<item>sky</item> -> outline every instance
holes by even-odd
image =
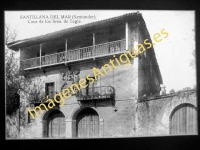
[[[140,10],[61,10],[57,11],[5,11],[5,23],[11,25],[9,26],[17,31],[18,35],[17,40],[33,37],[49,33],[67,28],[89,23],[101,20],[118,16],[125,14],[139,11],[142,15],[145,21],[148,30],[152,39],[153,35],[158,32],[159,34],[163,27],[167,33],[168,31],[168,37],[155,45],[154,48],[156,56],[159,66],[163,80],[163,83],[166,87],[167,94],[172,88],[176,91],[180,90],[186,87],[190,87],[193,88],[196,83],[196,65],[194,68],[190,66],[190,61],[195,58],[193,57],[192,52],[195,51],[195,11],[176,11]],[[91,16],[94,18],[88,19],[78,19],[82,22],[77,23],[71,22],[66,17],[67,23],[63,22],[66,19],[60,19],[62,23],[52,23],[53,19],[46,19],[51,21],[51,23],[45,23],[45,19],[31,19],[26,18],[26,15],[48,15],[48,17],[58,15],[58,17],[70,15],[83,16]],[[39,20],[44,21],[40,24]]]

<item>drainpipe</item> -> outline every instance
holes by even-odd
[[[19,105],[19,138],[20,136],[20,103]]]
[[[18,98],[19,110],[19,130],[18,128],[19,132],[19,138],[20,136],[20,92],[21,94],[20,90],[20,88],[17,93],[19,97]]]

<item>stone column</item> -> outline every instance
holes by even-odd
[[[104,135],[104,119],[100,118],[99,121],[99,137],[103,137]]]
[[[42,120],[39,122],[39,126],[43,127],[42,128],[41,132],[42,130],[40,137],[45,138],[47,138],[48,133],[46,132],[48,132],[47,129],[47,120]]]
[[[74,121],[70,119],[66,119],[65,121],[66,123],[66,127],[65,125],[66,129],[65,128],[66,132],[65,137],[70,138],[72,137],[72,131],[73,133],[72,128],[72,121]]]

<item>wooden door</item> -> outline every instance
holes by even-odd
[[[88,108],[89,109],[86,109],[80,112],[77,117],[76,126],[76,131],[77,135],[75,136],[80,137],[98,137],[99,135],[99,117],[96,111],[92,109]]]
[[[53,111],[49,116],[48,121],[48,137],[64,137],[65,135],[65,118],[63,114],[58,110]]]
[[[174,110],[171,115],[170,120],[170,134],[196,134],[197,132],[197,111],[195,107],[193,105],[189,104],[183,104],[174,109]]]

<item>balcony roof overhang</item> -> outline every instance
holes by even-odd
[[[90,23],[83,25],[78,26],[69,28],[54,32],[39,36],[27,39],[20,40],[9,43],[6,45],[11,49],[17,51],[20,49],[18,48],[28,47],[30,46],[39,44],[55,40],[64,39],[66,39],[74,35],[80,34],[82,32],[94,32],[107,27],[117,24],[125,22],[134,21],[143,21],[143,17],[142,17],[141,13],[137,12],[133,13],[131,13],[103,20]]]

